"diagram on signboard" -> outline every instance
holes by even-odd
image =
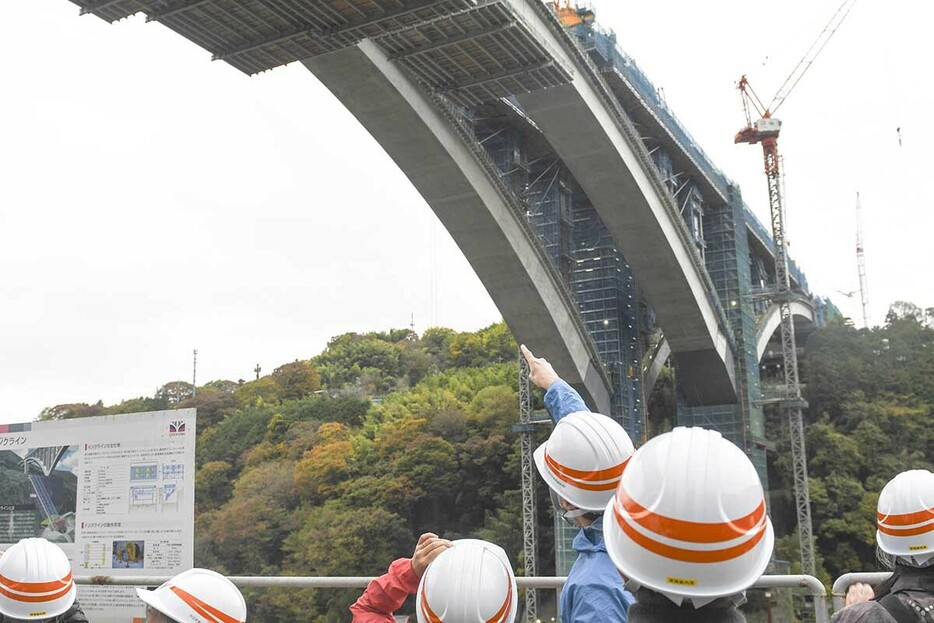
[[[179,511],[179,500],[182,491],[181,482],[184,476],[184,465],[174,462],[161,465],[157,462],[142,462],[130,464],[129,513],[175,512]]]

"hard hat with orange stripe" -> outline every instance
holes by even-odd
[[[516,581],[506,553],[500,546],[481,540],[465,539],[453,541],[453,546],[444,551],[430,564],[420,580],[416,596],[417,623],[513,623],[516,615],[518,598]]]
[[[767,515],[763,489],[755,467],[741,450],[718,433],[700,428],[680,428],[654,438],[641,447],[628,465],[613,499],[607,505],[604,532],[609,555],[621,573],[636,584],[664,594],[677,603],[688,600],[697,608],[715,599],[740,594],[763,573],[771,556],[774,540],[772,525]]]
[[[31,620],[52,618],[67,612],[75,601],[76,589],[68,559],[62,549],[42,538],[28,538],[20,541],[8,549],[0,559],[0,614],[14,619]]]
[[[229,579],[218,573],[206,569],[194,568],[177,575],[153,591],[137,589],[138,597],[148,605],[171,619],[183,623],[245,623],[247,612],[246,603],[240,591]]]
[[[552,491],[580,509],[597,512],[602,512],[614,493],[624,469],[634,451],[634,446],[629,436],[619,424],[607,416],[588,412],[575,412],[559,420],[547,441],[536,449],[534,456],[537,469]]]
[[[877,508],[877,531],[876,536],[879,549],[888,555],[897,557],[900,561],[913,566],[927,566],[934,558],[934,473],[926,470],[910,470],[899,474],[888,483],[881,491]]]

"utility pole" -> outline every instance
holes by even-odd
[[[519,366],[519,423],[514,429],[520,434],[523,538],[526,577],[533,577],[537,575],[536,553],[537,549],[537,515],[535,498],[533,450],[533,435],[531,389],[529,377],[530,369],[525,357],[520,351],[518,356]],[[525,623],[537,623],[537,605],[536,590],[532,588],[525,588]]]
[[[196,396],[197,390],[196,380],[197,376],[197,357],[198,353],[197,349],[193,349],[193,379],[192,383],[193,389],[193,397]]]
[[[857,202],[856,206],[857,222],[857,235],[856,250],[858,269],[863,321],[865,329],[870,329],[869,316],[869,303],[868,282],[866,272],[861,220],[861,206],[859,192],[857,192]]]
[[[260,364],[257,363],[253,371],[254,371],[256,376],[256,380],[259,380],[260,376],[261,369]]]

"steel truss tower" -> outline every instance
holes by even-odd
[[[803,424],[803,410],[808,405],[801,395],[794,324],[790,305],[792,296],[787,252],[784,210],[781,186],[781,164],[777,143],[781,122],[766,114],[754,124],[750,124],[736,136],[735,142],[762,143],[765,171],[768,184],[770,212],[774,249],[776,285],[772,300],[779,306],[784,378],[784,394],[778,402],[789,422],[800,554],[803,573],[814,576],[816,572]],[[745,78],[740,84],[740,88],[746,96]]]
[[[516,428],[520,435],[522,508],[523,528],[523,541],[526,577],[537,576],[536,552],[537,548],[537,517],[535,493],[535,472],[533,460],[534,443],[533,434],[534,426],[531,420],[532,411],[531,390],[529,377],[530,371],[528,363],[520,350],[518,357],[519,367],[519,424]],[[536,590],[532,588],[525,588],[525,623],[535,623],[537,619],[537,599]]]

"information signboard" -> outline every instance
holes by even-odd
[[[25,537],[43,537],[57,544],[68,554],[75,576],[169,576],[193,567],[195,409],[179,410],[0,425],[0,550]],[[144,616],[144,608],[131,587],[79,586],[78,599],[89,620],[128,623]]]

